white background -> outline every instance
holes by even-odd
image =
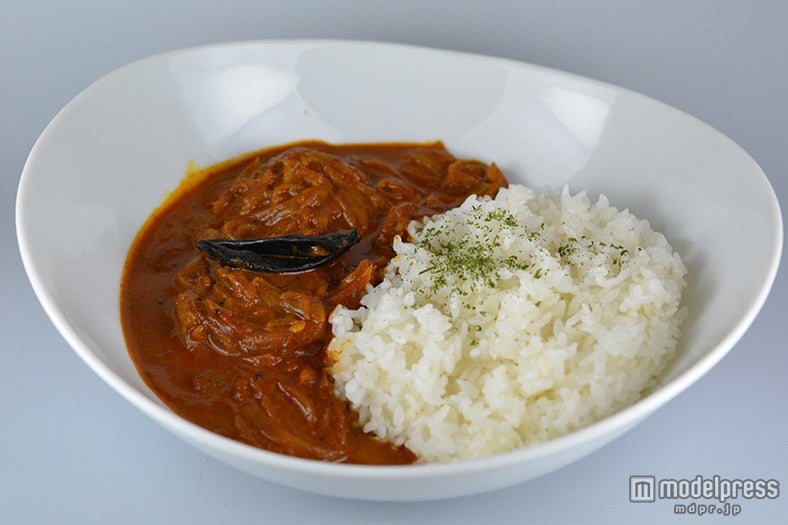
[[[412,504],[383,504],[340,500],[303,493],[258,480],[214,461],[159,428],[93,375],[68,347],[45,317],[26,279],[17,250],[13,222],[15,192],[26,155],[51,117],[85,86],[118,66],[150,54],[198,44],[245,39],[324,37],[392,41],[497,55],[553,67],[631,88],[675,106],[713,125],[742,145],[764,169],[785,208],[788,204],[788,1],[747,1],[491,1],[284,1],[276,0],[210,1],[4,0],[0,5],[0,269],[0,523],[481,523],[658,523],[708,521],[719,523],[788,523],[788,493],[772,501],[738,501],[743,511],[738,517],[673,517],[670,503],[629,503],[628,477],[636,473],[671,479],[718,475],[730,478],[776,478],[788,492],[788,449],[786,319],[788,308],[788,277],[783,267],[761,314],[739,345],[708,375],[637,428],[591,456],[548,476],[507,489],[464,499]]]

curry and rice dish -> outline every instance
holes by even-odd
[[[454,158],[440,143],[346,145],[307,142],[265,150],[210,168],[183,185],[148,220],[131,246],[121,285],[121,319],[130,355],[148,386],[177,414],[218,434],[278,453],[328,461],[374,464],[452,461],[508,451],[553,438],[588,425],[638,400],[653,387],[675,352],[684,311],[680,304],[686,270],[663,236],[651,230],[648,223],[608,205],[604,197],[592,204],[584,194],[510,186],[496,165]]]

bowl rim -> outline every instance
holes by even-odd
[[[414,477],[426,478],[479,472],[546,458],[589,442],[618,430],[626,430],[689,387],[722,359],[741,338],[759,313],[773,285],[780,263],[783,244],[783,224],[779,203],[773,188],[757,162],[737,143],[717,129],[693,116],[668,104],[636,91],[585,76],[519,60],[463,51],[380,41],[330,39],[283,39],[239,40],[179,48],[138,59],[110,71],[91,83],[70,100],[51,120],[34,144],[26,160],[20,177],[15,205],[16,234],[22,262],[35,294],[48,317],[68,344],[96,375],[138,409],[169,430],[185,435],[202,444],[255,463],[311,475],[394,480]],[[56,300],[46,287],[28,241],[26,217],[30,180],[35,176],[32,168],[48,137],[63,119],[67,118],[76,103],[111,78],[142,63],[160,61],[186,53],[201,53],[222,48],[245,47],[272,47],[283,46],[357,46],[409,50],[420,53],[426,52],[477,60],[491,60],[511,68],[526,69],[543,74],[610,88],[619,93],[627,93],[656,104],[664,111],[694,121],[751,160],[756,169],[753,182],[767,198],[774,229],[772,256],[765,276],[752,303],[720,342],[686,370],[634,403],[590,425],[550,440],[505,453],[453,462],[409,465],[363,465],[327,462],[284,455],[255,447],[222,436],[188,421],[165,406],[154,401],[132,386],[100,359],[80,337],[58,306]]]

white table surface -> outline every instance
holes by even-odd
[[[537,2],[407,1],[379,2],[255,0],[193,1],[4,0],[0,6],[0,242],[0,436],[0,523],[476,523],[488,520],[504,523],[654,523],[687,522],[788,523],[788,493],[774,500],[742,500],[740,516],[674,516],[670,502],[629,503],[629,475],[652,474],[659,478],[725,477],[778,479],[788,492],[787,344],[788,275],[782,267],[768,301],[750,330],[725,359],[704,378],[629,433],[589,457],[537,480],[488,494],[454,500],[408,504],[356,502],[303,493],[253,478],[211,459],[167,433],[112,391],[77,358],[47,319],[27,282],[17,249],[13,222],[15,192],[25,158],[39,133],[60,108],[92,81],[125,63],[155,53],[193,45],[243,39],[326,37],[391,41],[499,55],[570,71],[637,90],[699,117],[740,143],[762,166],[784,206],[788,204],[788,1],[771,1]]]

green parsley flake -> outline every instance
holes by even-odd
[[[495,287],[501,269],[516,270],[527,270],[530,265],[512,254],[501,254],[502,234],[507,231],[519,235],[529,235],[512,213],[504,209],[484,211],[481,206],[475,206],[463,226],[468,230],[457,240],[457,224],[448,232],[442,232],[434,225],[429,225],[423,230],[417,247],[429,253],[431,264],[420,273],[431,273],[433,279],[432,292],[451,284],[450,294],[459,293],[463,295],[476,290],[481,286]]]

